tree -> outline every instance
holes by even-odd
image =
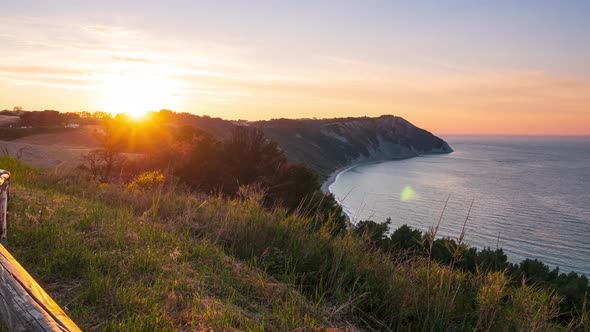
[[[120,138],[119,131],[116,127],[116,123],[111,119],[104,121],[102,131],[95,131],[95,135],[101,146],[102,147],[81,156],[86,166],[93,178],[103,183],[109,182],[110,178],[114,171],[121,169],[125,161],[125,159],[120,155],[124,147],[123,142]]]
[[[286,207],[291,210],[297,209],[301,203],[302,199],[308,198],[315,193],[320,190],[321,185],[318,177],[316,173],[304,164],[298,163],[283,163],[279,168],[276,175],[272,180],[271,186],[269,187],[267,195],[269,205],[277,204]]]
[[[45,110],[43,111],[39,111],[25,112],[20,115],[21,124],[26,126],[39,127],[54,127],[63,125],[65,121],[63,115],[57,111],[53,110]]]
[[[387,236],[391,222],[391,218],[387,218],[384,223],[377,223],[373,221],[369,220],[359,221],[354,229],[353,233],[364,237],[370,241],[375,247],[385,250],[389,250],[391,247],[391,240]]]
[[[239,187],[254,184],[258,184],[267,189],[271,186],[281,167],[287,160],[276,144],[267,140],[262,132],[253,128],[235,127],[229,140],[221,142],[210,136],[204,136],[193,142],[191,150],[184,163],[177,168],[176,175],[193,186],[207,192],[219,190],[223,193],[231,195],[237,193]],[[184,128],[179,134],[181,140],[187,141],[191,135]]]
[[[275,142],[269,141],[259,129],[242,126],[235,126],[229,139],[223,142],[201,132],[197,134],[188,127],[180,128],[176,134],[176,141],[185,144],[187,152],[180,158],[181,162],[175,168],[175,175],[194,188],[209,193],[221,192],[227,195],[236,195],[242,186],[256,185],[266,192],[264,202],[267,207],[281,206],[293,211],[300,209],[300,212],[308,213],[319,228],[329,222],[335,233],[346,228],[346,219],[332,195],[324,195],[320,190],[320,181],[317,175],[308,167],[303,164],[289,163],[284,153]]]
[[[111,118],[111,115],[109,113],[102,111],[95,111],[92,115],[92,117],[100,119],[106,119]]]
[[[193,188],[206,192],[220,191],[226,193],[228,192],[228,183],[233,180],[229,178],[230,174],[226,170],[225,162],[222,158],[223,154],[223,148],[222,143],[218,141],[210,135],[204,136],[197,140],[192,136],[188,137],[181,133],[180,139],[190,144],[185,157],[180,160],[178,165],[174,169],[174,174]]]
[[[418,230],[404,224],[393,232],[390,237],[392,244],[396,249],[408,251],[409,250],[416,251],[420,249],[421,245],[422,233]]]
[[[228,171],[235,179],[227,189],[230,192],[235,192],[239,186],[258,183],[267,188],[274,182],[273,178],[278,175],[279,170],[287,161],[285,156],[276,143],[267,139],[262,131],[256,128],[252,128],[243,126],[236,126],[233,130],[230,139],[223,143],[223,157]]]
[[[102,183],[108,183],[114,170],[121,168],[125,160],[117,153],[103,149],[98,149],[82,155],[83,160],[92,177]]]

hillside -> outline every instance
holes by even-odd
[[[324,179],[337,169],[359,162],[381,161],[408,158],[423,154],[453,152],[446,142],[427,131],[417,127],[401,117],[386,115],[374,118],[367,117],[326,119],[280,119],[250,122],[246,121],[233,121],[184,113],[179,113],[164,110],[148,115],[155,131],[167,131],[174,132],[177,127],[192,126],[212,134],[221,141],[229,138],[235,126],[245,126],[259,128],[270,139],[277,142],[290,160],[308,165]],[[25,160],[43,167],[64,164],[76,166],[82,153],[99,146],[94,133],[100,126],[91,124],[77,129],[70,129],[61,127],[7,128],[0,128],[0,139],[11,143],[2,143],[13,152],[22,149],[26,152]],[[36,153],[40,150],[58,148],[54,153]],[[71,121],[98,121],[102,120],[85,118]],[[69,151],[66,155],[59,151]],[[56,121],[65,121],[59,117]]]
[[[304,163],[311,167],[323,178],[339,168],[360,162],[393,160],[417,156],[421,154],[440,153],[449,153],[453,151],[446,142],[427,131],[415,126],[403,118],[390,115],[385,115],[374,118],[367,117],[326,119],[279,119],[252,122],[242,121],[238,122],[189,114],[166,113],[166,122],[176,125],[190,125],[211,133],[221,139],[227,138],[233,126],[238,125],[255,127],[261,129],[267,137],[279,144],[290,160]]]
[[[75,174],[60,175],[27,167],[9,158],[1,157],[0,167],[12,171],[12,198],[10,210],[9,250],[83,330],[134,331],[245,330],[263,331],[308,330],[528,330],[534,331],[584,329],[588,317],[565,326],[556,319],[559,313],[558,298],[546,291],[518,283],[513,287],[509,278],[500,272],[486,274],[465,272],[417,257],[391,256],[375,249],[368,239],[350,232],[335,236],[324,230],[314,230],[311,220],[303,214],[290,214],[281,209],[267,210],[260,205],[261,197],[256,191],[245,191],[237,198],[210,197],[192,194],[171,183],[146,191],[128,189],[125,184],[97,184]]]
[[[359,162],[380,161],[400,159],[417,156],[421,154],[442,153],[449,153],[453,151],[446,142],[427,131],[419,128],[402,118],[389,115],[384,115],[376,118],[367,117],[314,120],[294,120],[284,119],[254,122],[253,125],[263,130],[268,137],[277,142],[291,160],[302,162],[310,166],[324,178],[338,168]]]

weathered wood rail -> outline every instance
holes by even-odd
[[[10,173],[4,170],[0,170],[0,192],[1,190],[0,207],[1,205],[0,214],[1,223],[0,230],[0,242],[4,245],[6,244],[7,234],[7,212],[9,193]]]
[[[1,217],[0,252],[0,317],[2,321],[10,331],[81,331],[77,326],[4,247],[6,243],[7,209],[8,205],[10,173],[0,169],[1,210],[0,219]]]

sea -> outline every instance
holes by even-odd
[[[440,221],[438,236],[459,237],[465,223],[465,238],[470,245],[480,248],[503,248],[511,262],[517,263],[526,258],[538,259],[552,267],[558,266],[561,272],[573,271],[590,276],[590,137],[559,137],[449,136],[444,138],[455,151],[450,154],[428,155],[402,160],[359,165],[341,172],[329,188],[354,223],[363,220],[382,222],[391,217],[391,230],[405,224],[426,232]]]

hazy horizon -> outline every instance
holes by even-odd
[[[584,41],[590,40],[590,2],[510,1],[481,2],[461,1],[418,1],[410,3],[378,1],[357,2],[353,1],[251,2],[201,1],[83,2],[71,0],[50,3],[27,0],[1,3],[0,40],[5,49],[0,55],[0,109],[20,106],[28,110],[132,112],[166,109],[228,119],[260,120],[274,118],[325,118],[390,114],[400,116],[420,127],[439,135],[590,135],[590,45]]]

